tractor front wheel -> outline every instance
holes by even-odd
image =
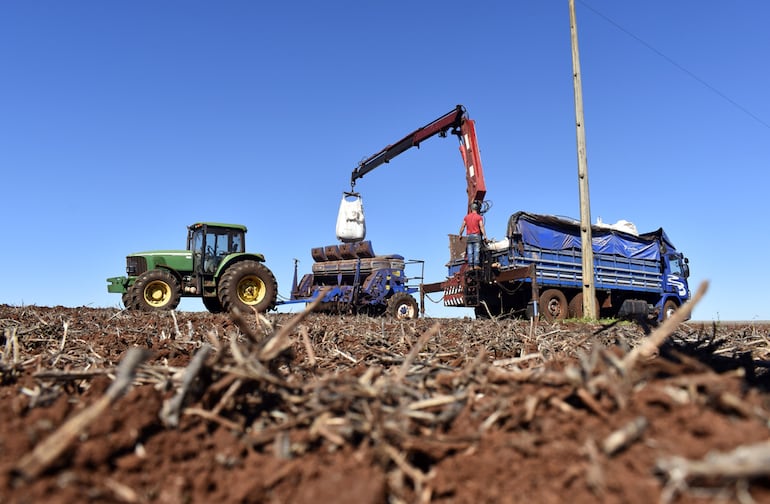
[[[125,309],[131,309],[131,290],[128,290],[122,294],[122,302]]]
[[[419,313],[417,301],[410,295],[404,292],[400,292],[395,294],[388,300],[387,313],[390,316],[398,320],[409,320],[418,318]]]
[[[127,309],[134,309],[142,311],[150,311],[173,310],[178,307],[181,297],[181,287],[176,277],[168,271],[160,269],[155,269],[143,273],[132,286],[123,300]]]
[[[247,260],[233,264],[223,273],[219,282],[218,294],[221,305],[228,312],[238,311],[244,314],[254,311],[265,312],[274,308],[276,304],[277,294],[277,283],[273,274],[267,267],[256,261]]]

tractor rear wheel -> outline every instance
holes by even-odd
[[[223,273],[219,282],[218,293],[219,300],[224,310],[229,312],[238,311],[246,315],[254,310],[260,312],[265,312],[275,307],[277,296],[277,283],[273,274],[267,267],[257,261],[248,260],[234,263]]]
[[[387,313],[388,315],[398,320],[409,320],[418,318],[419,314],[418,305],[416,300],[412,296],[405,292],[398,292],[388,299]]]
[[[181,287],[176,277],[168,271],[161,269],[154,269],[143,273],[135,282],[130,289],[124,301],[127,309],[134,309],[142,311],[150,311],[173,310],[178,307],[181,297]]]

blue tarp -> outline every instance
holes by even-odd
[[[581,241],[579,221],[560,217],[517,212],[510,217],[508,227],[508,236],[514,244],[518,239],[527,244],[548,250],[581,249]],[[594,254],[610,254],[619,255],[627,258],[659,260],[661,255],[661,244],[663,244],[663,253],[675,251],[673,246],[661,228],[654,232],[635,235],[605,227],[592,226],[592,240]]]

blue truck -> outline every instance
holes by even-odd
[[[562,320],[568,318],[583,318],[582,250],[579,220],[520,211],[510,216],[505,239],[488,245],[482,250],[482,268],[477,270],[468,268],[465,258],[463,238],[450,234],[450,257],[447,279],[441,282],[421,285],[421,298],[426,293],[443,291],[445,306],[473,307],[477,318],[504,316],[531,316],[538,314],[548,320]],[[598,315],[606,317],[646,317],[650,320],[662,321],[690,298],[688,259],[676,249],[662,228],[648,233],[636,233],[607,226],[593,225],[592,232],[594,263],[594,282]]]

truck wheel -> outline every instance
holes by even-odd
[[[181,298],[181,290],[179,282],[175,276],[166,270],[159,269],[155,269],[146,272],[138,278],[129,291],[129,302],[125,305],[129,309],[135,309],[143,311],[149,311],[172,310],[178,306]]]
[[[583,293],[581,292],[576,294],[569,303],[569,317],[572,318],[580,319],[584,318],[583,301]],[[600,307],[598,299],[599,298],[595,298],[596,317],[598,320],[600,313]]]
[[[224,310],[219,299],[216,297],[206,297],[202,297],[202,301],[207,310],[211,313],[222,313]]]
[[[565,295],[559,289],[548,289],[539,297],[540,311],[541,315],[548,321],[557,321],[566,319],[568,314],[568,305]]]
[[[664,303],[663,312],[663,320],[666,320],[671,317],[672,314],[678,309],[678,305],[673,301],[669,299]]]
[[[236,263],[228,268],[221,277],[218,292],[219,300],[223,308],[229,312],[237,310],[245,314],[255,310],[259,312],[265,312],[275,307],[277,296],[277,283],[273,274],[267,267],[256,261],[247,260]]]
[[[388,301],[387,314],[392,317],[398,320],[409,320],[418,318],[419,313],[417,301],[410,295],[404,292],[400,292],[393,295]]]

